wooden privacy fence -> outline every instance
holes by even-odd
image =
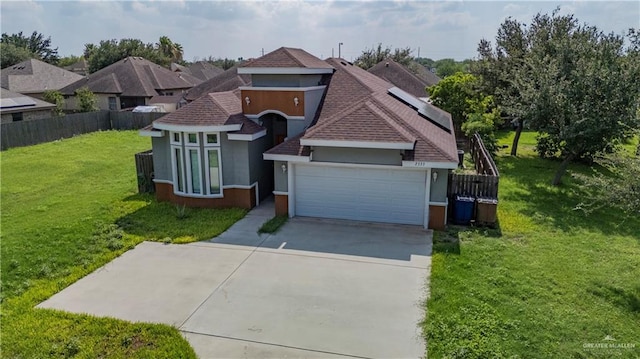
[[[137,172],[138,192],[140,193],[150,193],[155,192],[155,189],[153,179],[153,161],[152,150],[149,150],[135,154],[136,174]]]
[[[478,198],[489,198],[498,199],[499,172],[492,157],[486,148],[480,136],[476,133],[470,139],[470,153],[473,159],[477,174],[462,174],[450,173],[448,180],[448,197],[450,202],[454,201],[457,195]]]
[[[487,150],[481,138],[477,132],[470,139],[470,153],[474,162],[475,168],[478,174],[494,176],[499,176],[499,173],[494,161],[490,154]]]
[[[0,144],[2,150],[17,147],[33,145],[71,137],[86,133],[108,130],[123,130],[140,129],[150,124],[156,119],[166,114],[164,113],[142,113],[107,111],[71,114],[64,116],[35,120],[6,123],[2,124],[0,130]]]
[[[456,195],[478,198],[490,198],[497,199],[498,193],[499,176],[459,174],[452,173],[449,175],[448,196],[450,197],[450,201],[455,200]]]

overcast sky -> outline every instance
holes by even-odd
[[[640,1],[613,2],[605,1],[558,1],[554,2],[508,1],[312,1],[153,1],[128,1],[124,2],[104,1],[13,1],[1,0],[0,4],[2,33],[22,32],[29,34],[35,30],[51,37],[54,48],[58,46],[60,55],[81,55],[86,43],[95,43],[107,39],[135,38],[155,43],[162,34],[183,45],[185,60],[208,57],[251,58],[283,46],[303,48],[316,56],[325,58],[338,53],[338,43],[342,42],[342,57],[352,61],[365,49],[380,43],[394,47],[409,47],[414,50],[413,55],[435,59],[450,57],[459,60],[475,57],[477,44],[481,38],[494,39],[499,25],[508,16],[528,23],[537,12],[551,13],[558,5],[563,13],[573,13],[580,20],[608,32],[622,33],[631,27],[640,28]]]

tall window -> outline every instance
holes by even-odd
[[[196,196],[217,197],[222,195],[222,177],[220,161],[220,145],[218,139],[218,133],[203,133],[171,132],[170,137],[172,152],[172,160],[174,184],[174,192],[181,194]]]
[[[117,108],[116,97],[109,97],[108,100],[109,110],[117,110]]]

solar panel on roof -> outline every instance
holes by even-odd
[[[16,98],[4,98],[0,99],[0,106],[1,108],[5,108],[26,107],[35,106],[36,104],[33,100],[27,97],[18,97]]]
[[[417,111],[420,116],[428,120],[449,133],[451,130],[449,120],[445,113],[439,111],[431,105],[428,104],[418,99],[397,87],[392,87],[387,91],[390,95],[409,106]]]

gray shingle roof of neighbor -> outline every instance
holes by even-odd
[[[30,59],[22,62],[5,68],[0,71],[0,86],[14,92],[27,94],[32,93],[41,93],[47,90],[59,90],[83,78],[83,76],[47,63],[34,59]]]
[[[242,112],[242,107],[239,92],[239,90],[213,93],[205,95],[173,112],[154,121],[154,124],[167,124],[183,126],[218,126],[238,124],[242,125],[241,130],[232,133],[247,134],[254,134],[265,129],[249,119]]]
[[[224,70],[205,61],[200,61],[192,64],[187,67],[191,75],[203,81],[208,80],[224,72]]]
[[[216,76],[195,86],[187,91],[185,98],[188,101],[193,101],[207,94],[218,92],[231,91],[243,86],[251,86],[251,76],[239,74],[237,72],[238,66],[230,68]]]
[[[435,75],[428,81],[419,77],[404,66],[390,59],[380,62],[367,70],[371,73],[391,83],[414,96],[419,98],[428,96],[425,88],[435,84],[440,81]]]
[[[13,92],[3,88],[0,88],[0,113],[26,112],[29,111],[54,109],[56,105],[31,97],[21,94]]]
[[[240,66],[242,67],[261,68],[284,68],[288,67],[295,68],[305,68],[328,69],[332,69],[331,65],[301,49],[295,48],[281,47],[261,57],[248,61]]]
[[[160,91],[172,91],[186,90],[192,87],[199,81],[188,74],[176,73],[140,57],[128,57],[93,73],[61,89],[62,94],[71,95],[78,89],[85,86],[95,93],[119,94],[120,96],[141,97],[151,97],[158,95]]]

